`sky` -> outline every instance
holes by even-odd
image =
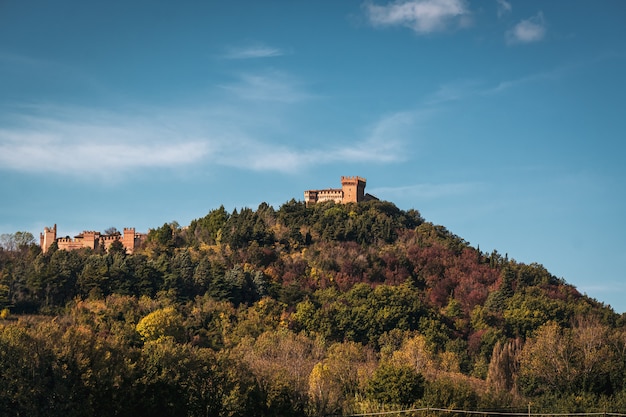
[[[133,227],[142,232],[176,220],[182,227],[222,205],[229,211],[266,202],[277,208],[291,199],[302,200],[305,189],[339,188],[341,175],[366,177],[368,192],[405,210],[417,208],[426,220],[441,225],[484,252],[496,251],[520,262],[542,264],[553,274],[621,313],[626,311],[626,163],[626,2],[619,0],[588,1],[478,0],[364,0],[170,1],[0,0],[0,234],[27,230],[37,237],[44,227],[57,224],[59,236],[72,236],[84,230]]]

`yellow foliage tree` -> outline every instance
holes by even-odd
[[[154,341],[166,337],[171,337],[178,341],[184,340],[184,329],[182,316],[176,311],[174,307],[166,307],[153,311],[141,319],[136,326],[136,330],[140,335],[144,341]]]

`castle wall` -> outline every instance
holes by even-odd
[[[56,238],[56,224],[53,228],[44,227],[44,232],[40,234],[40,245],[44,254],[48,251],[53,242],[57,243],[58,249],[70,251],[85,248],[89,248],[93,250],[97,250],[101,249],[108,250],[115,241],[121,241],[127,253],[132,254],[138,246],[140,246],[147,236],[146,234],[136,233],[134,228],[125,228],[123,237],[120,233],[109,235],[103,235],[99,232],[95,231],[85,231],[73,238],[68,237]]]
[[[324,190],[320,190],[318,193],[317,202],[335,201],[337,203],[341,203],[343,197],[343,193],[341,189],[328,189]]]
[[[75,241],[80,241],[84,247],[91,248],[89,249],[95,250],[100,237],[100,233],[93,231],[85,231],[80,235],[75,238]]]
[[[115,242],[121,240],[121,235],[118,233],[111,235],[106,235],[100,236],[97,247],[102,247],[107,251],[108,251],[111,245]]]
[[[81,249],[85,247],[83,241],[81,240],[74,240],[68,237],[66,238],[61,238],[57,239],[57,245],[59,250],[64,250],[69,251],[74,250]]]
[[[333,201],[339,204],[344,204],[354,202],[360,202],[365,200],[365,191],[366,179],[358,176],[352,177],[342,176],[341,179],[342,189],[305,190],[304,194],[305,204],[308,206],[312,204],[329,201]]]

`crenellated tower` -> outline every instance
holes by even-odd
[[[137,239],[135,228],[124,228],[123,233],[122,243],[125,248],[127,253],[131,254],[134,252],[136,239]]]
[[[307,206],[318,203],[333,201],[338,204],[356,203],[371,200],[378,200],[374,196],[365,193],[366,179],[358,176],[342,176],[341,179],[342,188],[333,188],[313,190],[306,190],[304,193],[304,199]]]
[[[342,176],[341,180],[343,195],[342,203],[360,202],[364,200],[365,194],[366,179],[361,177],[355,176],[354,177],[348,176]]]
[[[53,228],[48,227],[44,227],[44,232],[40,234],[40,246],[42,249],[43,253],[46,253],[49,248],[52,244],[52,243],[56,241],[57,231],[57,225],[55,224]]]

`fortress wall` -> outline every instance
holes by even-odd
[[[341,189],[328,189],[326,190],[322,190],[318,191],[317,202],[335,201],[337,203],[342,203],[343,193]]]
[[[120,233],[109,235],[104,235],[97,231],[84,231],[73,238],[68,237],[56,238],[56,224],[53,228],[44,227],[44,232],[40,234],[40,246],[45,254],[53,242],[57,242],[58,248],[62,250],[75,250],[83,248],[88,248],[95,250],[102,248],[108,250],[113,242],[120,240],[126,249],[127,253],[132,254],[136,247],[138,247],[148,235],[135,232],[135,228],[125,228],[123,237]]]
[[[342,189],[305,190],[304,195],[306,205],[314,204],[318,202],[334,201],[337,203],[347,203],[364,201],[365,197],[365,193],[366,179],[358,176],[342,176],[341,179]]]

